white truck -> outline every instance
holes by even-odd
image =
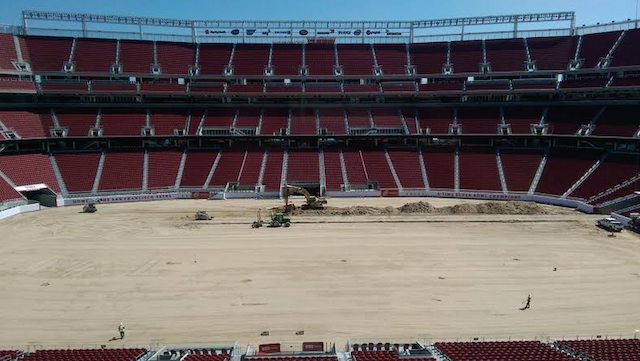
[[[621,232],[624,228],[624,226],[618,221],[611,217],[608,217],[598,220],[597,224],[599,227],[611,232]]]

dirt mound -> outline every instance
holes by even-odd
[[[421,202],[408,203],[398,208],[399,213],[432,213],[437,209],[428,202],[419,201]]]
[[[317,215],[338,216],[361,216],[365,215],[384,216],[403,214],[423,214],[446,215],[490,214],[501,215],[541,215],[550,214],[547,209],[535,203],[510,201],[504,202],[488,202],[476,204],[466,203],[450,206],[437,208],[427,202],[419,201],[420,202],[407,203],[400,207],[396,208],[390,206],[386,207],[359,206],[347,207],[329,207],[319,210],[305,210],[295,207],[288,214],[292,216],[306,215],[311,216]],[[284,212],[284,207],[277,207],[270,210],[274,212]]]
[[[489,214],[520,215],[548,214],[547,210],[535,203],[523,202],[516,202],[510,201],[508,202],[489,202],[477,204],[461,204],[448,207],[439,208],[438,211],[443,214]]]

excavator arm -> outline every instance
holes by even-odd
[[[326,200],[323,198],[317,198],[309,193],[305,188],[298,186],[290,185],[286,185],[286,188],[283,193],[283,197],[285,202],[285,207],[288,208],[289,206],[289,196],[295,194],[300,194],[304,196],[306,200],[306,205],[305,203],[306,208],[323,208],[323,204],[326,204]]]

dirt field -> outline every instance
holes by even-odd
[[[123,344],[107,341],[116,334],[120,320],[127,326],[126,344],[225,341],[263,343],[271,341],[320,340],[341,342],[349,338],[438,339],[478,337],[497,338],[566,337],[602,335],[631,336],[640,326],[640,238],[626,231],[614,238],[593,226],[596,217],[546,205],[544,215],[478,215],[316,216],[295,217],[291,229],[250,229],[257,208],[280,206],[278,201],[237,200],[231,201],[184,201],[100,205],[97,214],[79,214],[80,207],[49,209],[0,222],[0,347],[30,344]],[[330,199],[330,206],[399,206],[417,199]],[[213,221],[196,224],[187,218],[200,208],[217,217]],[[436,207],[480,203],[472,201],[425,199]],[[532,294],[532,309],[518,311],[528,292]],[[260,337],[261,331],[271,331],[270,337]],[[304,329],[304,337],[294,334]]]

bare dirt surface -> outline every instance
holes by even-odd
[[[625,231],[613,238],[593,225],[597,218],[561,208],[539,205],[531,215],[525,205],[514,206],[519,214],[496,214],[486,202],[445,199],[329,199],[330,207],[394,208],[391,214],[293,217],[293,225],[287,229],[249,228],[258,208],[266,217],[268,209],[282,205],[278,200],[170,201],[124,204],[100,204],[96,214],[81,214],[79,207],[49,209],[0,222],[0,321],[0,348],[30,344],[61,345],[94,344],[122,345],[121,341],[109,342],[121,321],[127,326],[126,345],[147,345],[154,343],[229,341],[264,343],[275,341],[343,341],[350,338],[402,339],[503,338],[566,337],[603,335],[632,337],[640,321],[640,237]],[[194,222],[193,215],[200,209],[215,217],[212,221]],[[531,310],[518,310],[528,293],[532,294]],[[470,206],[483,214],[460,214],[455,208],[467,213]],[[430,210],[450,206],[451,213]],[[430,204],[407,205],[423,200]],[[270,336],[260,337],[262,331],[270,331]],[[304,329],[304,337],[294,334]]]

